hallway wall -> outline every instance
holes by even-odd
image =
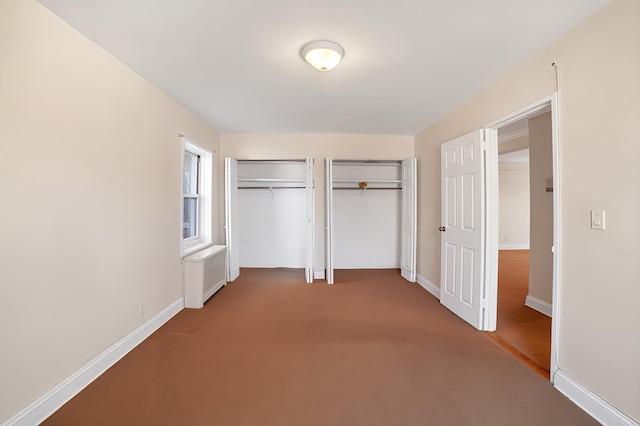
[[[530,245],[529,296],[533,297],[548,304],[552,305],[553,275],[553,255],[552,251],[553,241],[553,192],[547,192],[547,186],[552,184],[553,171],[552,164],[552,132],[551,113],[546,113],[529,120],[530,184]]]
[[[530,211],[529,188],[529,163],[499,163],[499,231],[498,242],[500,250],[511,249],[528,249],[530,245]]]

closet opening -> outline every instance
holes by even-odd
[[[307,283],[313,282],[313,194],[312,159],[288,160],[238,160],[227,158],[225,162],[226,228],[228,252],[228,280],[233,281],[240,273],[241,268],[282,268],[299,269],[304,272]]]
[[[326,276],[328,284],[334,283],[334,269],[400,269],[402,276],[410,282],[415,282],[416,200],[416,159],[400,160],[334,160],[327,157],[325,166]]]

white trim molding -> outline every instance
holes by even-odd
[[[317,269],[314,270],[314,279],[325,279],[325,272],[324,268],[319,270]]]
[[[527,295],[525,301],[525,305],[547,316],[552,317],[552,305],[530,295]]]
[[[610,404],[592,392],[587,389],[571,378],[561,370],[556,370],[555,375],[554,386],[572,401],[599,422],[606,426],[639,426],[636,422],[618,410]]]
[[[2,426],[32,425],[39,424],[61,407],[148,337],[184,308],[184,298],[181,297],[144,323],[78,370],[60,382],[51,389],[17,413],[5,421]]]
[[[499,245],[498,249],[501,250],[529,250],[531,245],[527,244],[511,244],[509,245]]]
[[[418,274],[417,277],[417,283],[419,284],[426,290],[437,298],[440,299],[440,288],[435,285],[425,278]]]
[[[510,132],[501,134],[498,135],[498,143],[501,143],[523,137],[528,136],[529,132],[528,131],[528,126],[526,127],[514,130]]]

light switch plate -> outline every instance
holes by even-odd
[[[591,229],[598,230],[604,230],[606,229],[605,224],[605,211],[603,210],[591,210]]]

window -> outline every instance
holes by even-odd
[[[201,156],[185,148],[184,154],[183,175],[183,240],[187,240],[199,237],[198,226],[199,221],[198,216],[200,196],[199,170],[200,168]]]
[[[211,221],[212,157],[211,152],[183,138],[182,185],[182,243],[183,255],[196,251],[211,242]]]

